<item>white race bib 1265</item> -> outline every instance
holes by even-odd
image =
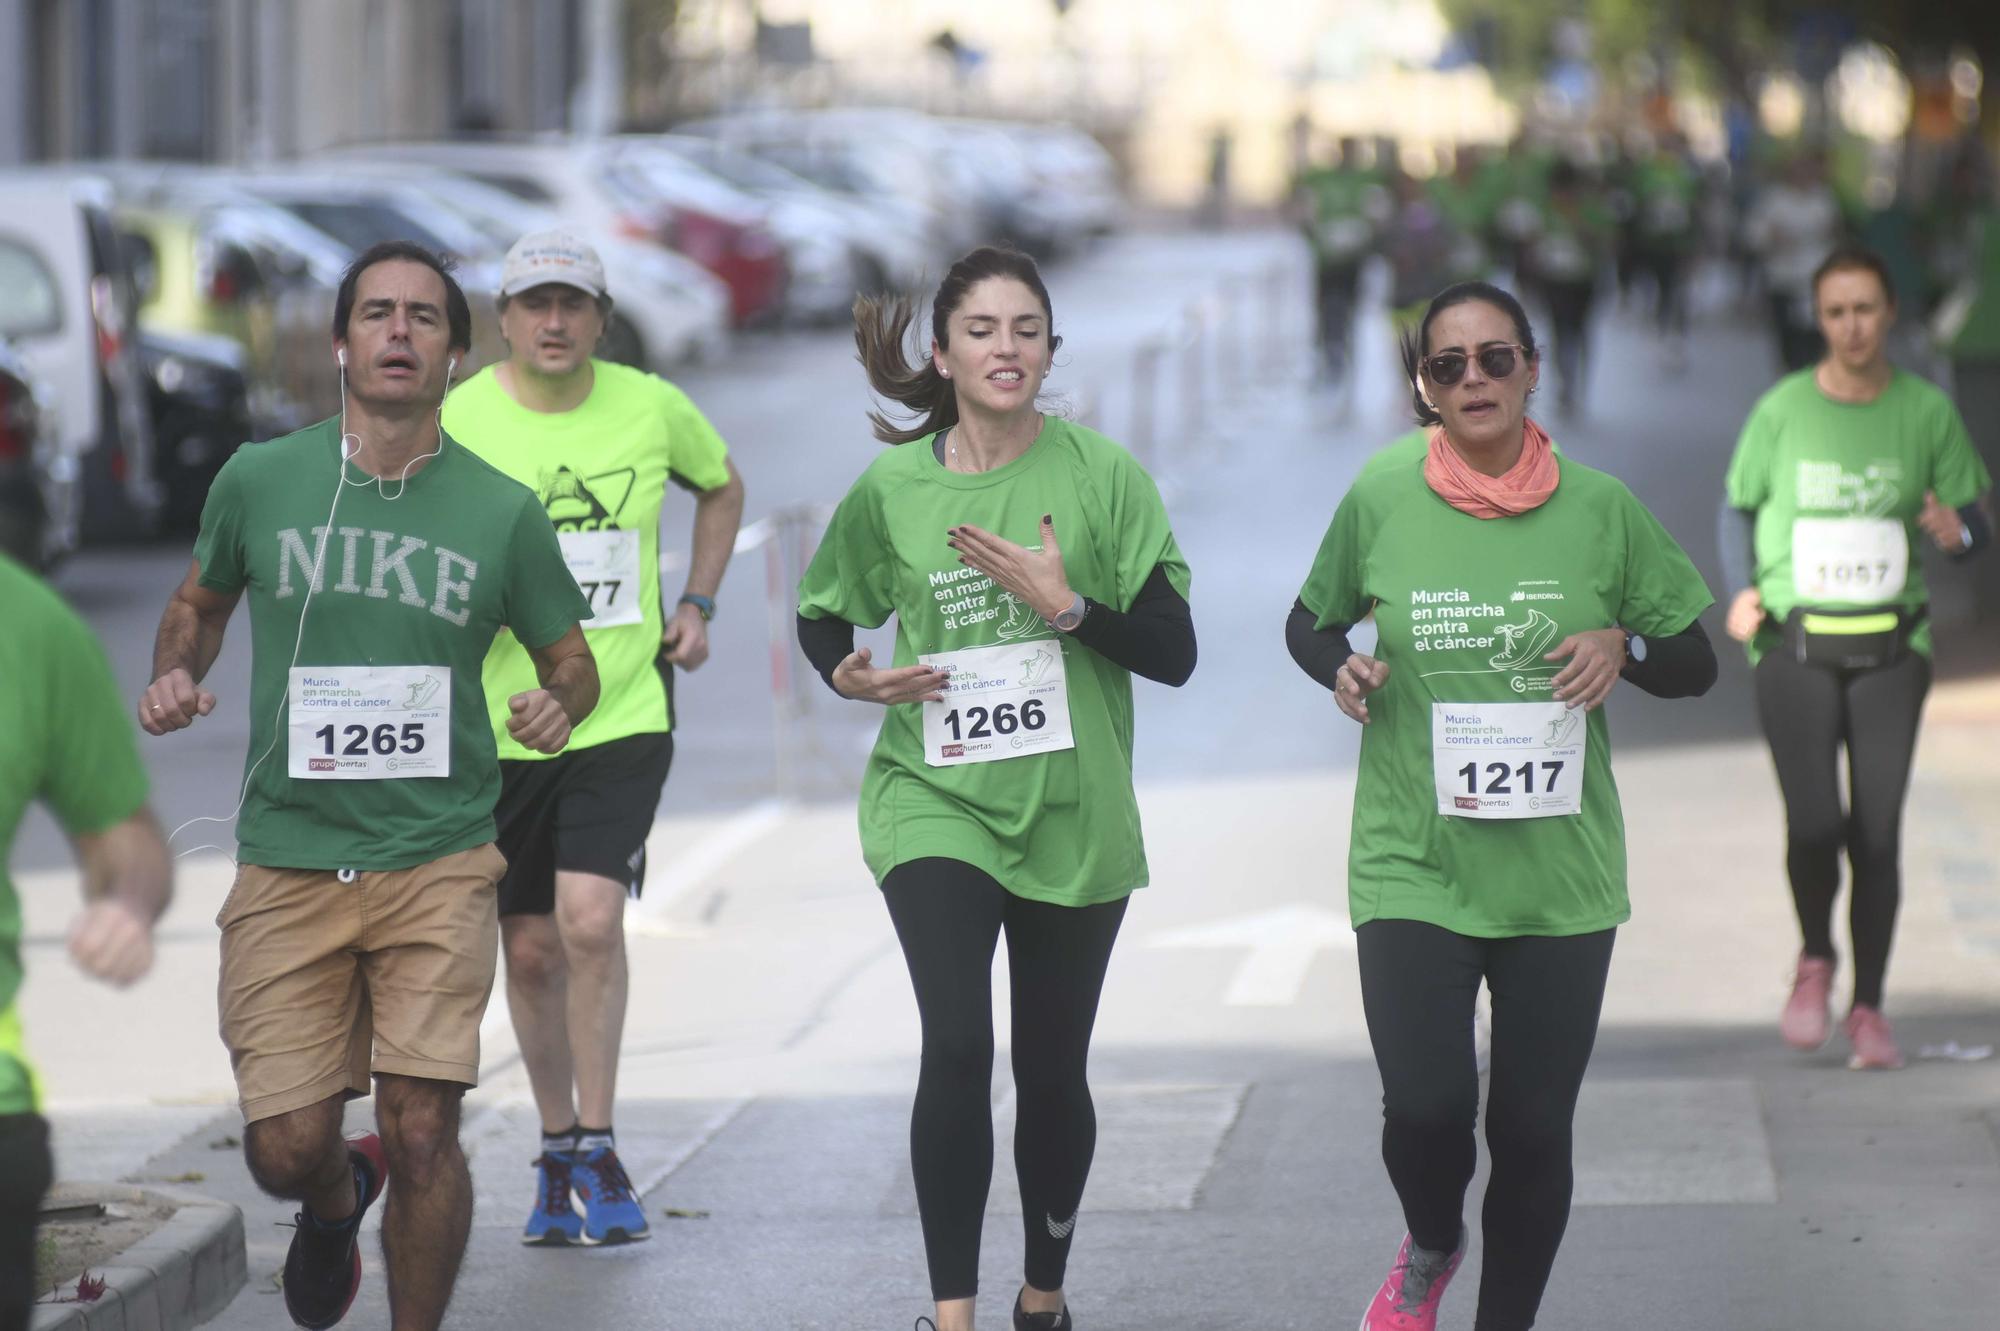
[[[1061,643],[1049,638],[920,656],[920,663],[951,672],[942,703],[923,703],[924,758],[928,765],[945,766],[1010,759],[1028,754],[1074,748]]]
[[[1432,703],[1434,781],[1440,815],[1493,819],[1532,818],[1578,814],[1581,810],[1587,731],[1587,713],[1558,701],[1491,703]]]
[[[1881,604],[1895,599],[1903,591],[1908,575],[1909,545],[1904,525],[1898,519],[1882,517],[1798,517],[1792,524],[1792,550],[1794,591],[1801,602],[1808,604],[1828,603]]]
[[[566,566],[591,605],[593,616],[584,627],[597,628],[641,623],[643,617],[640,597],[641,533],[636,530],[559,531],[558,536]]]
[[[451,671],[442,666],[316,666],[291,669],[288,715],[288,775],[301,779],[400,779],[450,776]]]

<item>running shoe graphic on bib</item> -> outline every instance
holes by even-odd
[[[295,779],[334,780],[441,778],[450,777],[451,734],[451,670],[442,666],[348,666],[297,667],[291,670],[287,712],[288,775]]]
[[[998,761],[1038,753],[1075,748],[1061,642],[1041,639],[921,655],[919,662],[950,673],[942,702],[923,703],[924,759],[932,767]]]

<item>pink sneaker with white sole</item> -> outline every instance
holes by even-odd
[[[1359,1331],[1435,1331],[1440,1300],[1466,1253],[1467,1233],[1462,1226],[1458,1249],[1446,1255],[1418,1248],[1406,1233],[1393,1268],[1365,1312]]]
[[[1858,1004],[1853,1007],[1844,1024],[1845,1032],[1852,1046],[1848,1067],[1854,1070],[1894,1070],[1904,1067],[1904,1060],[1894,1039],[1890,1024],[1878,1009]]]
[[[1809,957],[1802,953],[1798,959],[1792,989],[1781,1016],[1780,1031],[1786,1042],[1793,1047],[1805,1051],[1816,1051],[1825,1044],[1831,1032],[1830,989],[1835,966],[1831,959]]]

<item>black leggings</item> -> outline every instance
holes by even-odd
[[[982,1222],[993,1166],[991,1075],[994,1045],[990,974],[997,938],[1006,932],[1012,1003],[1012,1060],[1018,1106],[1014,1148],[1026,1237],[1025,1278],[1030,1287],[1051,1292],[1062,1287],[1073,1232],[1095,1145],[1096,1119],[1086,1080],[1088,1045],[1110,956],[1127,901],[1069,908],[1016,897],[981,870],[955,859],[925,858],[898,865],[881,886],[911,973],[922,1024],[922,1061],[911,1121],[911,1158],[934,1298],[941,1301],[976,1295]]]
[[[0,1115],[0,1331],[21,1331],[28,1326],[38,1291],[34,1286],[36,1222],[38,1207],[52,1180],[48,1124],[34,1113]]]
[[[1900,826],[1922,706],[1932,676],[1929,659],[1912,652],[1893,665],[1855,672],[1802,665],[1780,648],[1766,653],[1755,669],[1759,716],[1772,753],[1787,816],[1787,866],[1806,955],[1833,960],[1832,918],[1840,881],[1840,855],[1845,849],[1853,875],[1849,912],[1854,968],[1854,1003],[1879,1008],[1900,897]],[[1849,793],[1843,802],[1837,759],[1844,744],[1848,755]]]
[[[1567,1222],[1573,1187],[1571,1122],[1593,1044],[1616,931],[1568,937],[1472,938],[1414,920],[1375,920],[1359,927],[1357,941],[1365,1016],[1384,1087],[1383,1156],[1414,1243],[1434,1252],[1458,1246],[1465,1193],[1474,1174],[1479,1087],[1474,1044],[1474,1006],[1482,977],[1492,994],[1492,1038],[1486,1132],[1492,1168],[1483,1206],[1484,1256],[1475,1331],[1519,1331],[1532,1326]]]

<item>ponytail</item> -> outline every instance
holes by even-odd
[[[874,393],[921,418],[917,424],[899,427],[880,410],[867,413],[877,439],[892,445],[905,444],[955,425],[959,414],[954,390],[928,355],[913,367],[906,357],[907,336],[916,316],[914,304],[906,294],[892,297],[857,297],[853,307],[857,355]]]

